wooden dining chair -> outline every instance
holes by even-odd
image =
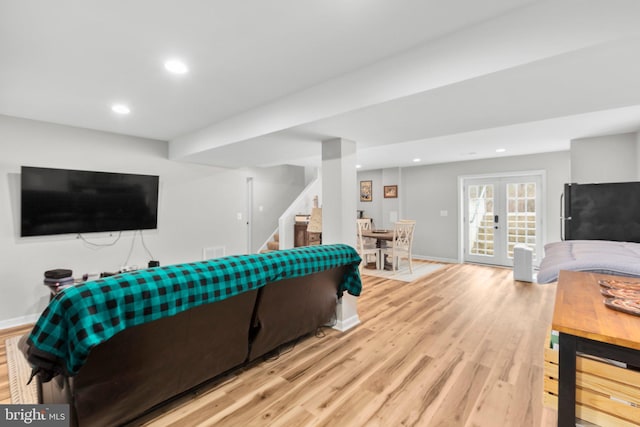
[[[380,248],[377,247],[376,243],[376,239],[367,238],[362,235],[363,230],[371,230],[371,219],[357,219],[357,229],[358,233],[357,238],[357,251],[363,260],[363,264],[368,264],[370,256],[375,256],[376,268],[380,270],[381,260]]]
[[[412,244],[416,221],[412,220],[402,220],[394,223],[394,232],[393,239],[388,247],[382,249],[381,254],[383,256],[387,255],[391,257],[392,263],[392,270],[398,270],[399,268],[400,259],[407,259],[409,264],[409,269],[412,274]]]

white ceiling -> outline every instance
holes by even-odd
[[[358,161],[366,169],[412,165],[416,156],[424,164],[568,149],[570,139],[640,130],[640,24],[639,0],[447,0],[166,0],[106,1],[90,0],[0,0],[0,114],[170,141],[170,158],[228,167],[319,164],[321,141],[340,136],[357,142]],[[173,56],[186,61],[191,71],[183,76],[168,75],[161,64]],[[128,103],[132,111],[128,116],[116,116],[109,108],[116,102]],[[496,154],[496,148],[507,148],[506,153]]]

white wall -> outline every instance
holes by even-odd
[[[291,165],[287,166],[253,169],[251,174],[254,178],[253,197],[253,210],[252,245],[251,252],[256,252],[278,226],[278,218],[305,188],[305,168]]]
[[[144,232],[146,244],[153,256],[164,265],[201,259],[203,247],[225,245],[227,254],[246,253],[246,176],[255,176],[261,200],[265,210],[258,220],[266,222],[272,217],[270,228],[275,229],[280,212],[272,212],[283,200],[295,197],[296,180],[300,179],[299,187],[304,185],[304,173],[297,170],[287,172],[234,170],[171,161],[167,159],[168,143],[9,117],[0,116],[0,196],[0,270],[3,276],[0,293],[0,328],[32,320],[31,316],[42,312],[48,300],[48,290],[42,285],[43,271],[55,268],[71,268],[77,277],[86,272],[114,271],[124,264],[131,247],[133,232],[125,232],[114,246],[97,248],[86,245],[74,235],[19,238],[20,192],[20,169],[21,165],[160,175],[160,187],[158,229]],[[137,237],[129,265],[146,266],[149,258]],[[118,233],[95,233],[84,235],[89,241],[100,244],[113,242]],[[237,220],[237,213],[243,213],[243,220]]]
[[[400,198],[384,198],[384,186],[393,185],[398,185],[398,191],[402,191],[401,174],[401,168],[388,168],[382,170],[382,181],[381,185],[382,189],[382,220],[375,223],[382,228],[388,229],[392,228],[394,223],[401,218],[402,214],[400,211]]]
[[[634,181],[638,179],[638,143],[636,133],[621,134],[587,138],[575,139],[571,141],[571,182],[583,184],[592,183],[623,182]]]
[[[360,181],[368,180],[372,181],[372,202],[362,202],[358,201],[357,210],[364,210],[364,216],[373,219],[375,228],[392,228],[394,222],[402,218],[404,213],[401,210],[400,198],[400,193],[403,189],[402,180],[402,168],[387,168],[378,170],[364,171],[357,173],[357,184],[359,188]],[[398,185],[398,198],[384,198],[384,186],[389,185]]]
[[[364,216],[368,218],[373,218],[374,222],[374,227],[380,228],[384,228],[383,221],[383,177],[382,170],[374,170],[370,171],[357,172],[357,191],[358,197],[357,210],[364,210]],[[372,201],[368,202],[362,202],[359,197],[360,191],[359,192],[360,181],[372,181]],[[354,217],[356,216],[357,212],[354,212]]]
[[[458,177],[465,175],[541,170],[546,170],[546,224],[543,224],[545,242],[558,241],[560,234],[559,221],[560,197],[565,183],[570,181],[570,156],[568,151],[543,154],[501,158],[402,168],[399,189],[400,212],[403,218],[416,220],[417,224],[414,239],[414,254],[425,258],[447,260],[457,260],[459,243],[458,192]],[[358,174],[358,181],[365,179],[374,179],[374,203],[376,199],[378,187],[382,188],[382,171],[364,171]],[[448,211],[448,217],[439,216],[442,210]],[[376,212],[383,213],[381,206]],[[383,203],[394,199],[383,199]],[[369,205],[361,202],[360,206]]]

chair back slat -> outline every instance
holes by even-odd
[[[368,261],[369,256],[375,256],[376,268],[379,269],[381,264],[380,248],[376,244],[377,239],[373,239],[369,237],[365,237],[361,234],[366,230],[371,230],[372,226],[372,222],[371,219],[357,219],[357,250],[364,261],[361,265],[361,269]]]
[[[409,263],[409,271],[413,274],[412,261],[412,244],[416,221],[414,220],[400,220],[394,224],[393,233],[393,239],[390,246],[382,250],[382,254],[391,257],[392,266],[392,270],[399,269],[400,258],[406,258]]]
[[[363,230],[371,230],[371,219],[367,218],[365,219],[357,219],[357,223],[360,230],[360,228]]]
[[[394,231],[393,244],[396,248],[408,250],[410,253],[411,249],[413,236],[416,222],[409,220],[402,220],[395,223],[394,226]]]
[[[361,235],[364,230],[371,230],[371,219],[357,219],[357,231],[358,233],[357,238],[358,242],[357,243],[357,251],[362,254],[365,247],[365,240],[366,238]]]

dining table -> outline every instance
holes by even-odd
[[[377,246],[381,248],[381,243],[385,241],[392,241],[394,233],[393,230],[381,229],[375,229],[371,230],[362,230],[362,237],[375,238],[377,241]]]

